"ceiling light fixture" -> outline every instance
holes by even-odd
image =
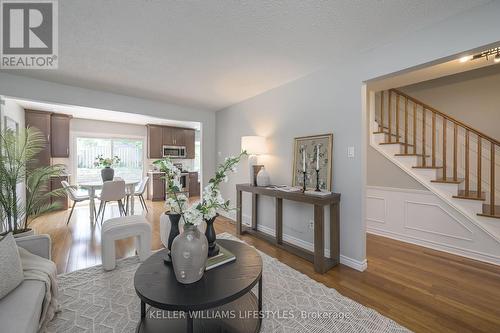
[[[464,63],[470,60],[472,60],[473,56],[472,56],[468,55],[470,56],[465,56],[460,58],[459,61],[462,63]]]
[[[474,60],[484,58],[488,61],[492,56],[495,63],[500,63],[500,47],[496,47],[482,52],[474,55],[465,56],[460,58],[459,60],[462,64],[470,60]]]
[[[497,52],[496,56],[494,57],[494,61],[495,63],[499,63],[500,61],[500,52]]]

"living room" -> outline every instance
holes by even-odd
[[[416,89],[396,92],[397,88],[433,79],[430,74],[419,77],[414,73],[448,63],[458,66],[488,62],[497,67],[499,2],[493,1],[440,1],[366,2],[362,4],[331,2],[189,2],[39,1],[51,4],[51,28],[58,31],[51,48],[54,62],[37,64],[38,68],[26,68],[27,55],[3,50],[2,56],[19,58],[17,62],[1,62],[0,87],[4,111],[15,101],[20,112],[31,110],[71,115],[68,156],[54,160],[67,166],[75,181],[78,177],[78,139],[109,138],[95,144],[114,147],[113,137],[142,141],[142,179],[151,168],[165,176],[160,201],[138,199],[140,186],[118,175],[123,165],[115,160],[113,148],[97,161],[91,185],[76,181],[54,198],[74,191],[95,199],[77,204],[72,217],[70,199],[68,209],[40,214],[43,208],[24,213],[30,200],[30,169],[37,157],[23,161],[27,173],[10,180],[8,193],[26,191],[28,200],[3,207],[3,226],[29,222],[35,235],[14,238],[9,232],[0,241],[2,254],[11,269],[2,271],[1,318],[11,318],[6,330],[18,332],[114,331],[281,332],[367,332],[434,331],[495,332],[500,324],[499,270],[496,213],[495,157],[498,147],[494,132],[478,133],[472,118],[440,123],[441,115],[422,105],[428,97]],[[393,207],[375,198],[372,168],[382,172],[396,169],[393,176],[416,182],[451,207],[453,213],[489,235],[491,253],[481,257],[426,243],[373,232],[373,224]],[[147,158],[152,138],[162,137],[154,146],[184,146],[165,143],[165,131],[148,132],[147,124],[196,130],[197,161],[181,167],[170,152]],[[397,146],[427,167],[443,168],[445,177],[471,200],[481,199],[479,203],[456,203],[450,184],[436,185],[393,156]],[[26,123],[6,113],[2,114],[2,151],[18,152]],[[468,149],[482,141],[482,164],[454,162],[453,144],[444,155],[438,144],[452,144],[455,123],[460,143]],[[182,169],[199,172],[200,196],[183,194]],[[418,132],[404,127],[406,101],[410,116],[425,122]],[[102,199],[111,183],[126,188],[124,198]],[[8,1],[1,1],[13,19],[25,8]],[[44,42],[48,36],[32,27],[26,30]],[[432,117],[438,118],[435,128],[447,129],[432,135]],[[455,73],[434,71],[435,79]],[[12,34],[9,49],[20,48]],[[419,211],[405,211],[418,221]],[[43,6],[36,9],[43,18],[47,14]],[[116,175],[106,179],[107,169],[113,169]],[[384,171],[373,167],[379,162],[387,166]],[[4,170],[10,165],[2,154]],[[229,262],[213,263],[223,256]]]

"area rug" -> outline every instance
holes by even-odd
[[[303,332],[325,333],[336,332],[409,332],[408,330],[386,317],[338,293],[335,289],[329,288],[273,258],[259,251],[263,261],[263,309],[265,313],[274,314],[279,313],[288,315],[270,315],[265,317],[262,322],[261,332],[278,332],[282,333]],[[62,309],[47,327],[47,332],[135,332],[140,316],[140,303],[133,286],[134,274],[139,264],[138,256],[118,260],[116,269],[106,273],[100,265],[58,276]],[[220,238],[238,240],[229,234],[225,233],[216,237]]]

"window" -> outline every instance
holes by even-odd
[[[77,162],[76,179],[77,183],[98,181],[101,180],[100,168],[94,166],[95,158],[99,155],[106,157],[118,156],[121,160],[119,164],[112,167],[115,171],[115,176],[128,180],[135,181],[140,181],[143,176],[143,141],[135,139],[109,138],[95,138],[77,137]]]

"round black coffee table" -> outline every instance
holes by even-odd
[[[135,274],[134,281],[135,290],[141,301],[141,320],[137,328],[137,332],[145,333],[154,332],[233,332],[252,333],[259,332],[261,324],[262,296],[262,260],[257,251],[244,243],[228,240],[216,240],[219,244],[235,254],[236,260],[205,272],[201,280],[195,283],[187,285],[182,284],[177,281],[172,267],[164,264],[163,259],[166,254],[166,250],[158,251],[140,265]],[[258,299],[250,290],[258,283]],[[151,305],[146,312],[146,304]]]

